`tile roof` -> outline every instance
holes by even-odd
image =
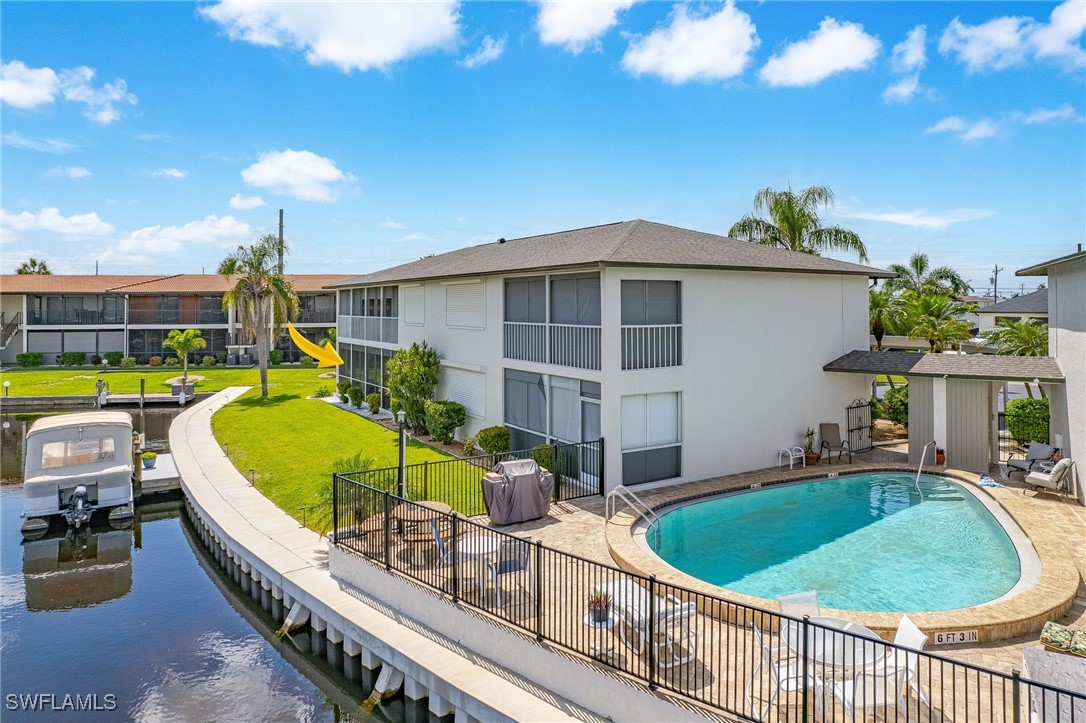
[[[939,377],[1012,381],[1031,381],[1035,379],[1048,382],[1063,382],[1064,376],[1055,358],[976,354],[935,354],[886,351],[882,352],[854,350],[823,366],[824,371]]]
[[[110,275],[16,275],[0,275],[0,293],[9,294],[117,293],[140,294],[176,294],[221,293],[230,288],[230,280],[220,274],[183,274],[164,276]],[[285,274],[286,278],[292,282],[299,293],[327,292],[326,286],[351,278],[350,274]]]
[[[1048,289],[1040,289],[1040,290],[1002,301],[977,310],[976,313],[991,314],[1022,313],[1029,313],[1048,314]]]
[[[472,246],[357,277],[335,285],[348,286],[567,267],[628,265],[660,267],[685,267],[862,275],[866,277],[892,278],[895,274],[881,269],[736,240],[720,236],[642,220],[629,221]]]

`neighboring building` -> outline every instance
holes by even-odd
[[[989,305],[974,312],[979,319],[979,332],[981,333],[996,326],[1000,320],[1017,321],[1032,319],[1039,319],[1047,324],[1049,315],[1048,306],[1048,289],[1041,289],[1034,292],[1022,295]]]
[[[821,366],[850,350],[867,346],[868,278],[889,278],[890,272],[644,221],[632,221],[467,247],[338,283],[340,375],[385,395],[385,364],[397,349],[425,340],[443,356],[439,397],[462,402],[469,414],[462,436],[499,423],[511,428],[513,448],[526,448],[548,440],[575,442],[606,438],[605,463],[607,486],[698,479],[775,464],[778,448],[800,444],[803,430],[824,421],[845,422],[846,406],[869,393],[869,380],[823,373]]]
[[[1060,447],[1062,453],[1077,460],[1075,472],[1078,483],[1077,496],[1086,505],[1086,491],[1081,483],[1086,463],[1086,255],[1080,244],[1076,253],[1019,270],[1017,276],[1047,276],[1048,292],[1049,355],[1056,359],[1065,377],[1065,385],[1050,390],[1050,442]]]
[[[175,354],[161,345],[171,329],[200,328],[208,347],[201,354],[226,353],[228,344],[239,343],[240,323],[233,310],[223,311],[222,296],[230,287],[229,279],[217,274],[187,274],[162,276],[58,275],[0,275],[0,310],[2,314],[0,364],[15,365],[16,355],[24,351],[45,353],[45,364],[55,364],[56,356],[68,350],[101,355],[116,350],[141,359]],[[318,341],[335,322],[335,295],[323,286],[346,279],[348,275],[286,275],[299,295],[302,309],[295,326],[308,338]],[[276,342],[290,361],[300,355],[286,334]]]

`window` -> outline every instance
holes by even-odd
[[[115,460],[115,451],[114,440],[111,436],[107,438],[88,438],[76,441],[72,440],[47,442],[42,447],[42,469],[88,464],[98,462],[111,461]]]
[[[546,435],[546,392],[541,374],[506,369],[504,379],[504,418],[506,424]]]
[[[532,323],[546,323],[546,282],[544,277],[507,279],[505,283],[504,318],[505,322]]]
[[[621,403],[621,438],[623,454],[623,484],[632,485],[677,477],[681,475],[680,407],[680,395],[676,393],[658,393],[623,397]]]
[[[458,402],[464,406],[467,414],[481,419],[486,417],[486,397],[485,374],[452,367],[441,367],[443,398]]]
[[[680,281],[648,281],[622,280],[621,285],[621,325],[672,325],[681,323],[681,306]]]
[[[425,296],[424,287],[420,286],[410,286],[404,288],[404,323],[410,325],[424,325],[425,319],[425,305],[424,307]]]
[[[485,329],[485,288],[482,282],[467,283],[446,285],[446,304],[447,326]]]
[[[552,277],[551,282],[551,308],[550,323],[556,324],[600,326],[601,321],[600,278],[596,275],[588,277]]]

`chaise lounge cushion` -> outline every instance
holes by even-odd
[[[1056,450],[1053,446],[1035,441],[1032,441],[1027,451],[1025,459],[1011,459],[1007,461],[1008,467],[1027,472],[1031,471],[1038,462],[1049,459]]]

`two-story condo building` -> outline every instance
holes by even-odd
[[[46,364],[54,364],[57,356],[66,351],[83,351],[89,355],[117,351],[139,358],[173,355],[173,351],[162,347],[162,342],[171,329],[199,328],[208,346],[202,354],[226,353],[228,344],[245,343],[238,340],[240,322],[234,310],[223,310],[222,296],[231,286],[229,279],[217,274],[183,274],[166,276],[66,275],[0,275],[0,309],[2,313],[0,363],[14,365],[19,352],[43,352]],[[322,287],[350,277],[346,275],[287,275],[300,297],[301,311],[295,325],[303,335],[317,342],[335,322],[335,294]],[[300,353],[285,334],[275,342],[289,360],[296,360]]]
[[[773,464],[778,448],[800,444],[803,430],[826,420],[844,423],[846,406],[869,393],[869,379],[824,373],[821,366],[849,351],[868,346],[868,279],[893,276],[882,270],[645,221],[637,220],[525,238],[499,241],[450,252],[334,284],[338,292],[338,337],[343,376],[385,395],[385,364],[397,349],[425,340],[443,356],[439,397],[463,403],[469,416],[461,436],[501,423],[511,428],[513,449],[523,449],[548,440],[575,442],[604,438],[607,485],[692,480]]]

